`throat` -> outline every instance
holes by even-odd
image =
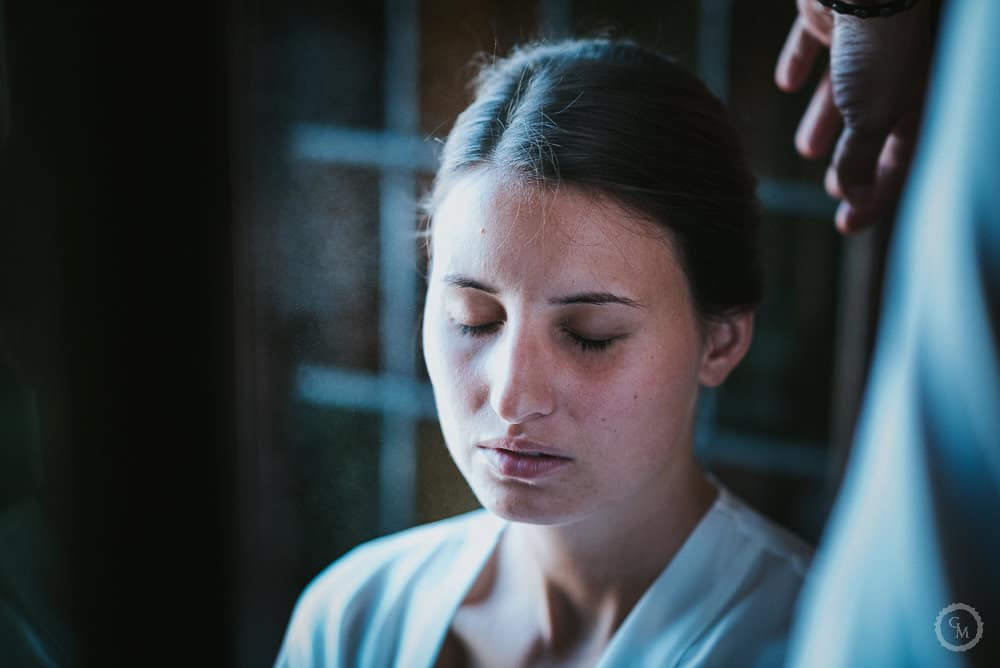
[[[576,655],[589,649],[599,649],[605,646],[625,616],[618,601],[608,600],[601,603],[576,601],[565,591],[551,585],[546,587],[542,605],[538,606],[534,616],[539,650],[554,656]]]
[[[619,579],[609,582],[602,577],[586,578],[578,571],[565,568],[566,564],[541,551],[516,530],[527,528],[522,525],[509,531],[500,547],[495,581],[497,597],[507,600],[510,606],[509,615],[521,621],[525,635],[533,639],[531,653],[550,658],[573,656],[595,652],[599,655],[653,579],[627,583]],[[589,665],[586,661],[574,665]]]
[[[529,554],[525,553],[508,528],[492,556],[471,588],[453,620],[438,663],[438,667],[453,665],[476,666],[537,664],[575,666],[597,664],[606,646],[628,611],[610,597],[599,600],[579,598],[555,580],[547,579],[540,569],[534,568]]]

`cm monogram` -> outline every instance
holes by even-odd
[[[944,608],[939,612],[934,625],[938,641],[944,648],[954,652],[964,652],[976,646],[982,638],[983,632],[983,622],[975,608],[963,603],[952,603]]]

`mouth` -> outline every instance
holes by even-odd
[[[500,439],[481,443],[478,447],[493,470],[502,477],[524,480],[534,480],[548,476],[572,463],[573,458],[555,449],[529,441],[508,439]]]
[[[478,447],[482,449],[501,450],[516,455],[536,457],[550,457],[570,460],[574,458],[567,453],[557,448],[523,438],[499,438],[479,442]]]

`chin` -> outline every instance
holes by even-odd
[[[484,508],[498,517],[513,522],[541,525],[558,525],[571,523],[581,517],[581,508],[571,507],[565,500],[552,498],[550,491],[519,482],[501,483],[494,480],[486,484],[473,485],[473,491]]]

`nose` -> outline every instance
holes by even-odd
[[[496,414],[505,421],[512,424],[523,423],[552,413],[555,408],[555,398],[552,386],[554,368],[552,352],[537,332],[531,332],[523,327],[518,328],[508,321],[499,343],[494,349],[489,370],[489,401]]]

